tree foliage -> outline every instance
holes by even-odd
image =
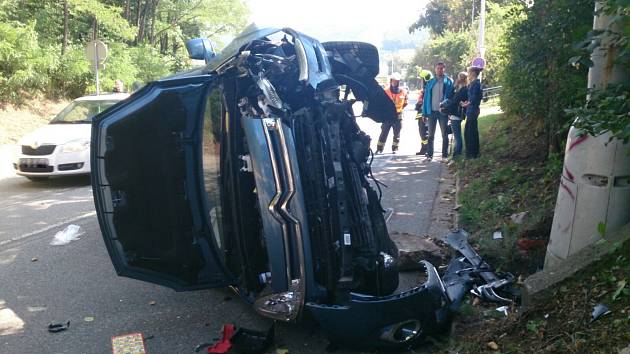
[[[609,16],[611,21],[606,29],[598,31],[592,31],[576,46],[581,50],[581,54],[570,58],[569,62],[578,68],[583,64],[590,64],[590,56],[594,51],[604,49],[600,47],[606,43],[611,54],[617,54],[614,64],[618,67],[622,74],[626,79],[620,83],[588,90],[588,99],[585,105],[577,105],[566,111],[572,117],[578,117],[574,125],[592,135],[597,135],[607,132],[611,132],[613,136],[627,143],[630,142],[630,83],[626,78],[630,77],[630,0],[607,0],[602,3],[601,14]]]
[[[470,18],[472,9],[472,3],[464,1],[458,2],[452,2],[448,1],[441,4],[452,9],[444,24],[444,30],[441,35],[432,29],[434,35],[432,40],[424,47],[417,50],[413,65],[426,68],[432,68],[434,63],[440,60],[446,62],[448,72],[453,74],[465,70],[473,58],[479,55],[477,48],[478,21],[474,22],[472,27]],[[514,9],[520,6],[516,3],[505,1],[488,1],[487,3],[486,30],[485,43],[486,51],[485,55],[488,65],[484,73],[484,85],[489,86],[499,85],[502,71],[506,64],[507,39],[506,32],[516,22],[522,19],[515,15]],[[435,1],[428,4],[427,13],[432,5]],[[461,21],[465,21],[463,26]]]
[[[0,0],[0,103],[8,101],[18,103],[25,98],[25,94],[76,97],[94,89],[93,75],[84,56],[84,46],[89,41],[97,37],[109,46],[109,55],[104,68],[100,73],[101,87],[108,90],[116,79],[122,79],[128,88],[135,81],[146,82],[190,66],[184,44],[186,40],[196,37],[207,36],[220,46],[220,36],[237,33],[245,24],[247,9],[241,0],[4,0]]]
[[[565,108],[584,101],[585,97],[583,89],[586,85],[587,67],[576,69],[569,65],[569,59],[579,53],[573,44],[583,38],[592,26],[594,0],[558,0],[552,2],[536,1],[534,5],[528,8],[524,6],[516,10],[514,16],[524,16],[524,20],[516,24],[508,31],[507,62],[502,78],[503,90],[501,98],[501,105],[505,112],[527,119],[534,132],[544,133],[547,139],[548,152],[560,151],[566,132],[561,129],[570,118],[564,112]]]

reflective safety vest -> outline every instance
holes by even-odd
[[[389,98],[393,101],[396,108],[397,113],[401,113],[406,105],[407,105],[407,92],[400,88],[398,93],[395,93],[391,92],[391,88],[388,87],[385,91],[385,92]]]

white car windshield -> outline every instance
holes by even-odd
[[[120,101],[116,100],[106,100],[100,101],[87,100],[83,101],[74,101],[59,113],[49,124],[61,124],[84,123],[91,123],[93,117]]]

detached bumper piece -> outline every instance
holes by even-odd
[[[383,297],[371,296],[351,293],[348,303],[343,305],[326,305],[307,302],[306,308],[327,334],[333,345],[345,347],[362,348],[404,349],[412,347],[420,342],[428,335],[439,333],[447,329],[452,317],[459,308],[465,295],[469,292],[487,301],[498,302],[509,302],[513,301],[499,293],[508,290],[515,278],[511,275],[501,278],[494,273],[491,268],[474,250],[467,241],[468,235],[463,229],[449,234],[445,241],[459,253],[449,264],[444,275],[440,277],[434,266],[426,261],[421,261],[425,269],[427,280],[424,284],[407,291]]]
[[[337,305],[324,305],[307,302],[306,307],[327,334],[334,345],[370,348],[378,347],[383,348],[403,348],[411,346],[417,343],[428,334],[442,331],[449,322],[448,299],[442,282],[434,266],[427,262],[422,260],[428,280],[422,285],[401,293],[380,297],[351,293],[349,303],[343,306]]]
[[[514,275],[507,273],[503,278],[494,273],[490,265],[486,263],[467,241],[468,237],[468,233],[461,229],[446,236],[446,243],[462,255],[464,257],[456,258],[450,264],[445,276],[445,280],[447,292],[451,293],[451,298],[455,303],[464,296],[458,293],[469,287],[473,287],[470,291],[472,294],[486,301],[502,303],[510,303],[512,300],[500,294],[502,290],[508,294],[511,290],[510,286],[514,283]]]

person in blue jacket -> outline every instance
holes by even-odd
[[[448,136],[447,132],[448,118],[446,114],[440,112],[440,103],[450,96],[453,89],[453,80],[445,74],[445,66],[444,62],[438,62],[435,66],[435,76],[427,82],[424,92],[424,97],[422,115],[428,119],[429,127],[428,146],[426,154],[428,159],[432,159],[434,151],[434,137],[437,124],[439,123],[442,136],[442,158],[446,159],[448,155]]]
[[[480,112],[480,105],[483,94],[480,79],[478,78],[480,73],[483,69],[478,67],[468,67],[468,100],[461,103],[462,107],[466,108],[466,123],[464,131],[465,148],[466,152],[466,158],[478,158],[480,154],[478,126],[478,119]]]

